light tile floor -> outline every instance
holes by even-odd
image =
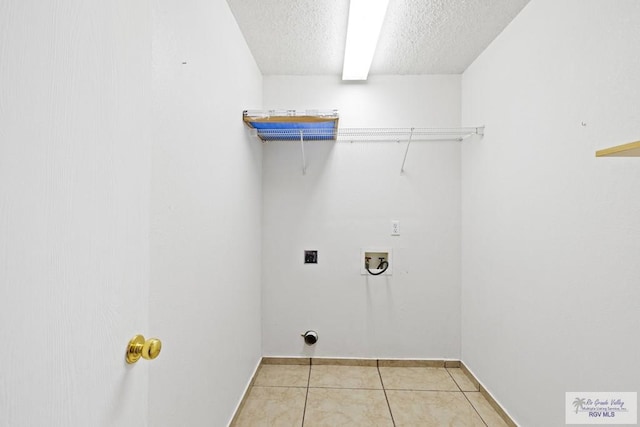
[[[262,364],[243,406],[232,427],[265,426],[303,426],[307,427],[324,426],[330,427],[345,426],[416,426],[433,427],[456,426],[508,426],[460,368],[422,367],[351,366],[322,364],[302,365],[276,365]]]

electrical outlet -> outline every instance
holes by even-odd
[[[392,220],[391,223],[391,235],[394,236],[399,236],[400,234],[400,224],[399,220]]]

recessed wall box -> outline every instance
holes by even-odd
[[[361,275],[383,275],[385,276],[392,275],[393,267],[393,257],[392,248],[388,247],[369,247],[367,248],[362,248],[359,262]],[[380,272],[384,269],[383,261],[387,262],[388,266],[384,272]],[[367,263],[368,261],[369,271],[367,271]]]
[[[317,264],[318,260],[317,255],[318,250],[305,250],[304,253],[304,263],[307,264]]]

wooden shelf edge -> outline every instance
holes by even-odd
[[[640,157],[640,141],[638,141],[616,146],[596,151],[596,157]]]

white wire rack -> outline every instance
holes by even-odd
[[[484,135],[484,127],[464,127],[460,128],[347,128],[329,129],[325,128],[285,129],[251,129],[252,135],[260,137],[264,142],[275,141],[322,141],[331,140],[352,142],[356,141],[371,142],[400,142],[405,141],[456,140],[460,141],[474,135]]]
[[[410,146],[412,141],[460,141],[475,135],[484,136],[484,126],[478,127],[443,128],[346,128],[338,126],[339,110],[243,110],[243,120],[250,129],[251,134],[266,142],[288,141],[301,143],[303,175],[306,173],[305,142],[311,141],[382,142],[407,142],[401,169],[402,174]]]
[[[302,160],[302,172],[306,175],[306,160],[304,143],[309,141],[376,142],[407,142],[400,173],[404,173],[404,169],[410,146],[412,141],[461,141],[475,135],[484,136],[484,126],[479,127],[443,128],[350,128],[328,129],[324,128],[286,129],[251,129],[252,135],[259,137],[263,142],[288,141],[301,142]]]
[[[462,140],[473,135],[483,135],[484,131],[484,127],[466,127],[464,128],[346,128],[337,130],[337,139],[348,141],[392,141],[396,142],[414,140],[412,141],[429,140]]]

